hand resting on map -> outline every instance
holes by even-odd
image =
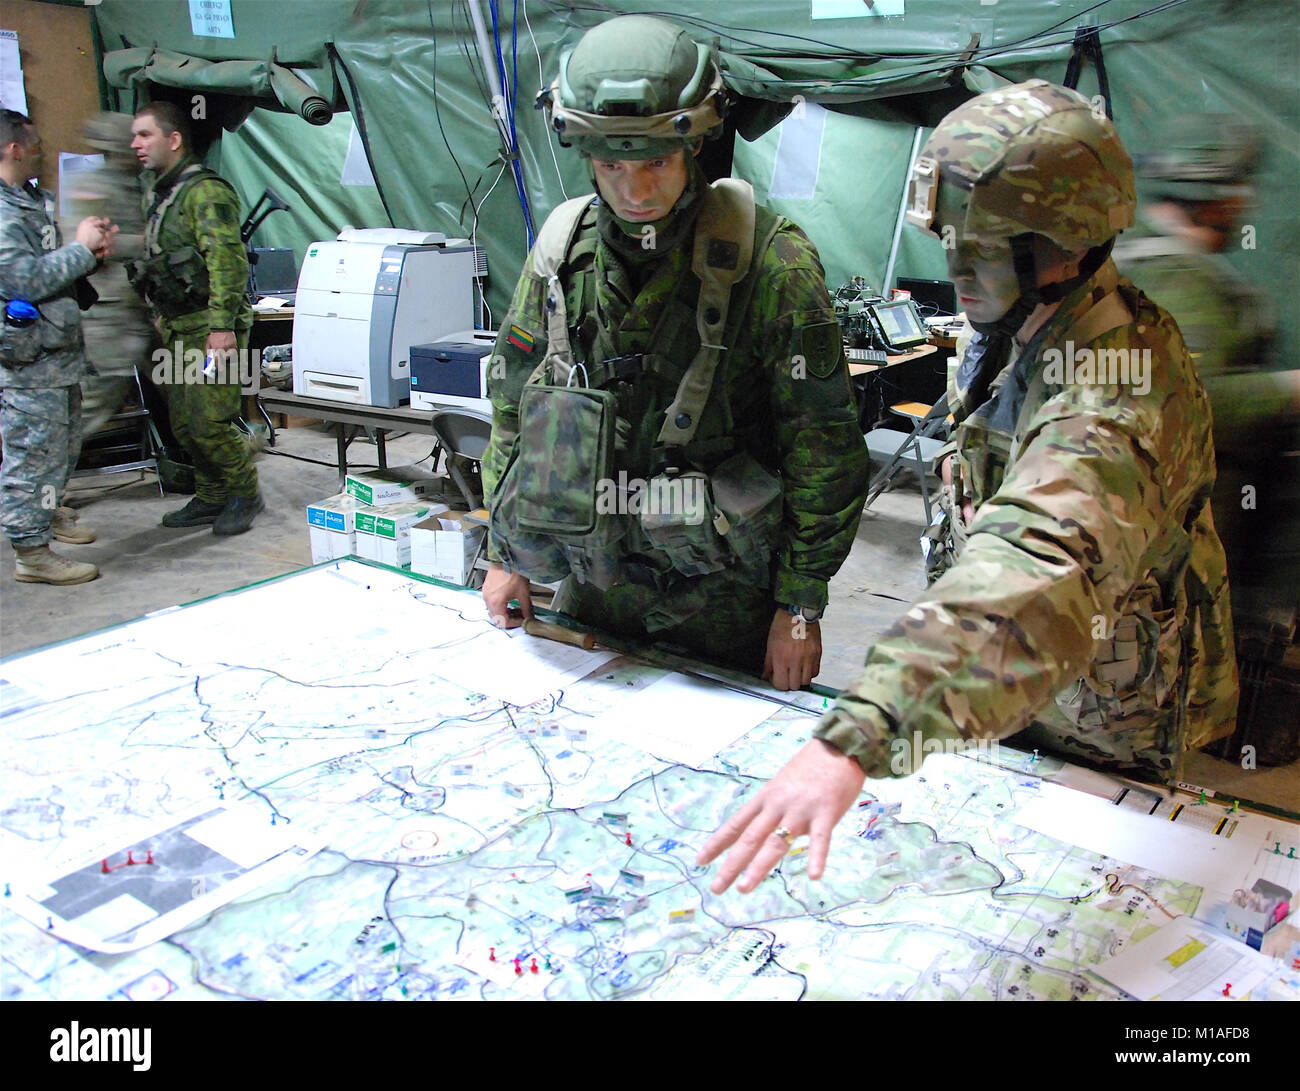
[[[737,889],[748,894],[779,863],[791,846],[774,831],[783,827],[793,837],[809,835],[810,841],[809,878],[820,879],[823,874],[832,830],[861,791],[866,776],[856,761],[823,741],[815,739],[806,744],[761,790],[714,833],[697,857],[697,863],[706,865],[732,846],[709,889],[720,895],[744,872]]]

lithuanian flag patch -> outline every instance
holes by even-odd
[[[534,346],[534,336],[516,325],[512,324],[509,328],[507,339],[509,343],[526,352],[531,352]]]

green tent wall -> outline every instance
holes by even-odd
[[[531,100],[584,29],[615,13],[650,12],[678,18],[703,40],[718,35],[729,82],[749,98],[740,114],[742,131],[757,129],[799,102],[828,107],[819,145],[820,166],[810,195],[767,201],[805,227],[821,251],[832,289],[855,273],[881,287],[917,125],[930,124],[976,89],[1035,76],[1062,81],[1077,27],[1098,26],[1117,128],[1134,154],[1159,146],[1163,124],[1181,111],[1216,110],[1243,116],[1260,129],[1266,146],[1257,207],[1248,219],[1254,242],[1229,255],[1242,273],[1274,292],[1280,326],[1279,363],[1292,367],[1300,340],[1297,288],[1300,273],[1300,9],[1290,0],[906,0],[904,16],[813,20],[808,0],[722,0],[669,4],[497,0],[506,78],[517,69],[517,154],[536,227],[562,196],[590,190],[584,164],[574,151],[557,147]],[[235,38],[195,37],[184,0],[103,0],[93,10],[117,107],[129,109],[149,94],[203,94],[212,116],[243,121],[210,156],[234,182],[248,207],[269,184],[295,207],[267,218],[255,241],[298,250],[349,225],[415,227],[475,238],[487,251],[491,276],[486,300],[499,320],[528,245],[523,216],[484,91],[479,57],[466,0],[231,0]],[[782,133],[779,126],[752,140],[735,139],[733,173],[752,181],[761,200],[768,196]],[[322,128],[288,112],[267,73],[285,68],[340,111]],[[894,274],[943,278],[945,265],[938,243],[904,229]],[[338,182],[354,119],[362,132],[379,188]],[[203,62],[245,61],[243,69],[159,61],[155,67],[180,90],[133,84],[130,77],[155,50]],[[1098,92],[1097,69],[1085,62],[1078,88],[1090,97]],[[509,32],[517,17],[514,65]]]

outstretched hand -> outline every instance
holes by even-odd
[[[757,794],[714,833],[696,859],[699,864],[708,864],[731,846],[731,850],[709,888],[716,894],[723,893],[744,872],[737,889],[744,893],[751,892],[783,858],[796,837],[807,834],[810,838],[809,879],[820,879],[824,871],[832,830],[857,797],[866,778],[858,762],[821,740],[815,739],[806,744]],[[789,840],[777,834],[778,829],[787,832]]]

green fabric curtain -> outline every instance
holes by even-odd
[[[675,17],[702,40],[718,35],[728,80],[749,98],[737,114],[753,144],[737,139],[733,169],[766,195],[781,137],[779,127],[759,136],[801,98],[829,109],[812,199],[771,201],[807,229],[822,254],[832,288],[855,272],[880,288],[913,135],[974,92],[1006,79],[1063,78],[1077,27],[1098,25],[1117,126],[1131,153],[1157,147],[1165,121],[1181,111],[1219,110],[1240,115],[1260,128],[1267,146],[1252,223],[1257,248],[1232,250],[1228,260],[1276,295],[1282,360],[1295,359],[1300,337],[1294,286],[1300,277],[1300,11],[1292,0],[1015,0],[907,0],[903,17],[811,20],[809,0],[699,0],[683,3],[498,0],[501,48],[507,77],[517,68],[517,154],[536,227],[562,198],[590,190],[585,164],[570,150],[558,149],[531,100],[586,28],[617,12],[643,11]],[[316,93],[336,108],[347,107],[366,138],[381,197],[395,225],[476,237],[488,249],[490,304],[499,318],[527,248],[523,214],[481,83],[483,73],[465,0],[232,0],[233,40],[192,36],[186,3],[104,0],[93,11],[106,51],[159,50],[208,63],[205,92],[220,99],[217,81],[233,81],[232,96],[273,109],[286,109],[269,76],[271,62],[316,80]],[[233,157],[227,167],[240,191],[255,198],[268,176],[287,198],[299,180],[318,192],[308,201],[322,218],[290,242],[298,249],[341,228],[323,217],[361,214],[319,166],[319,145],[306,134],[334,132],[342,118],[319,130],[286,113],[284,128],[254,130],[263,160]],[[938,244],[904,228],[895,274],[943,277],[943,257]],[[1097,71],[1085,63],[1079,90],[1097,94]],[[156,69],[176,78],[193,62]],[[227,76],[224,62],[241,62],[243,74]],[[511,18],[518,18],[516,51],[511,54]],[[363,226],[385,226],[382,214]]]

